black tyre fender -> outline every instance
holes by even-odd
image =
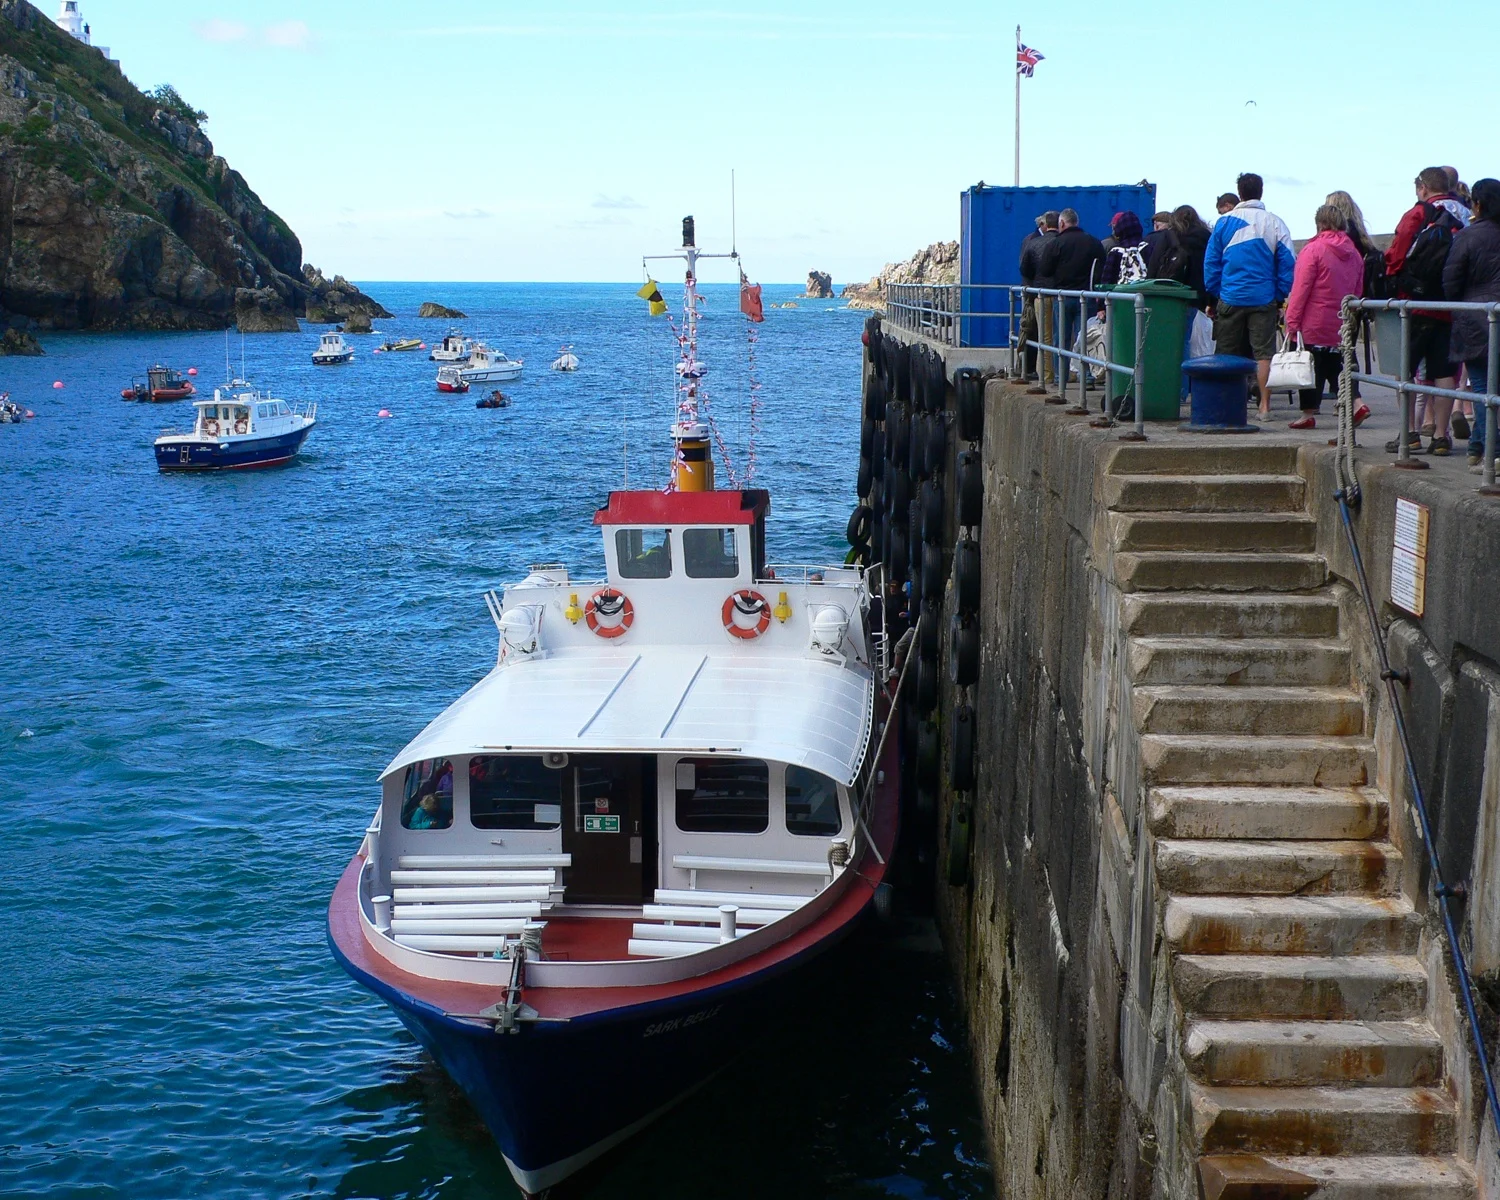
[[[876,373],[869,378],[864,399],[863,414],[865,418],[874,421],[884,420],[887,402],[888,392],[886,382]]]
[[[955,800],[949,816],[946,876],[949,885],[955,887],[967,886],[970,878],[970,855],[972,831],[972,803],[967,800]]]
[[[960,452],[956,463],[957,521],[960,526],[977,527],[982,523],[983,503],[983,472],[982,457],[978,451],[970,449]]]
[[[877,472],[882,471],[885,460],[885,446],[886,434],[883,426],[877,426],[872,435],[870,451],[870,457],[872,465]]]
[[[950,724],[949,785],[954,792],[972,791],[976,785],[975,760],[975,716],[973,708],[965,703],[955,707]]]
[[[955,598],[959,612],[970,615],[977,614],[980,601],[981,589],[980,554],[978,542],[965,538],[955,544],[953,572],[955,589]]]
[[[984,383],[981,373],[977,368],[960,368],[955,375],[955,404],[957,416],[957,433],[960,440],[967,441],[981,440],[983,433],[984,403]]]
[[[941,596],[944,584],[943,561],[943,551],[939,544],[929,542],[922,544],[922,554],[920,567],[922,589],[924,594],[935,599]]]
[[[905,523],[911,498],[911,481],[904,468],[895,464],[890,464],[887,476],[885,493],[888,511],[893,522]]]
[[[873,480],[873,466],[871,458],[867,456],[861,456],[857,473],[856,492],[859,497],[864,498],[871,496]]]
[[[955,612],[950,620],[949,641],[949,667],[951,680],[957,687],[970,687],[978,681],[980,660],[980,642],[978,621],[975,615]]]
[[[930,786],[935,785],[939,776],[941,761],[941,743],[939,727],[934,721],[921,721],[918,726],[916,740],[916,758],[915,765],[918,782]]]
[[[935,479],[930,479],[921,485],[918,498],[921,510],[921,537],[924,542],[939,543],[943,540],[944,528],[946,521],[943,489],[941,483]]]
[[[943,414],[939,412],[929,416],[925,442],[925,457],[926,473],[928,477],[941,477],[945,470],[947,445],[947,424]]]
[[[909,563],[907,543],[907,530],[904,522],[892,521],[889,528],[889,547],[886,557],[887,572],[890,579],[896,583],[906,582]]]
[[[917,713],[924,716],[930,714],[937,706],[940,681],[940,663],[938,658],[919,655],[914,667],[916,674],[914,699]]]
[[[946,367],[940,356],[935,365],[932,412],[939,414],[943,412],[947,406],[948,381]]]
[[[861,457],[869,457],[871,445],[876,427],[876,422],[866,414],[861,421],[860,450]]]
[[[905,403],[892,403],[887,408],[885,436],[887,458],[905,469],[909,455],[910,433],[910,413]]]
[[[914,480],[925,478],[926,451],[928,416],[924,411],[916,410],[911,414],[908,444],[907,469]]]
[[[854,507],[846,527],[846,539],[851,547],[858,548],[862,546],[868,547],[870,541],[873,513],[869,506],[861,504]]]
[[[942,641],[941,618],[941,604],[935,597],[928,597],[922,604],[920,610],[922,620],[918,635],[918,648],[920,653],[926,657],[935,658],[939,655]]]

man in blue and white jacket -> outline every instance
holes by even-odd
[[[1266,210],[1262,201],[1263,181],[1259,175],[1247,173],[1237,177],[1239,205],[1219,218],[1211,234],[1204,261],[1205,290],[1215,298],[1214,331],[1217,353],[1251,357],[1257,361],[1260,417],[1269,418],[1269,363],[1275,352],[1280,307],[1290,294],[1293,283],[1295,255],[1288,226],[1278,217]]]

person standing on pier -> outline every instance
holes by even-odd
[[[1035,273],[1035,287],[1045,289],[1051,289],[1057,286],[1044,261],[1048,245],[1057,238],[1060,215],[1056,210],[1049,210],[1042,215],[1041,240],[1038,245]],[[1041,343],[1045,345],[1056,345],[1054,325],[1055,297],[1043,296],[1035,299],[1036,320]],[[1044,386],[1050,387],[1055,381],[1056,354],[1045,351],[1041,352],[1041,375]]]
[[[1500,180],[1489,178],[1477,181],[1470,190],[1474,207],[1468,227],[1456,234],[1444,268],[1443,281],[1445,298],[1455,301],[1500,302]],[[1488,319],[1480,313],[1462,312],[1453,315],[1450,346],[1452,361],[1467,364],[1470,391],[1481,397],[1498,383],[1488,379]],[[1469,435],[1468,458],[1471,471],[1482,472],[1487,420],[1493,415],[1478,398],[1473,405],[1473,421]]]
[[[1081,228],[1079,215],[1074,209],[1066,208],[1059,213],[1059,233],[1044,246],[1041,258],[1041,274],[1053,280],[1050,286],[1067,291],[1090,291],[1098,281],[1105,254],[1101,241]],[[1060,346],[1071,348],[1082,326],[1082,305],[1078,299],[1064,299],[1063,304],[1064,326]]]
[[[1258,174],[1244,173],[1236,180],[1240,203],[1216,222],[1205,255],[1205,289],[1216,300],[1214,335],[1218,353],[1252,358],[1256,361],[1260,416],[1265,419],[1270,416],[1269,369],[1275,351],[1279,308],[1291,292],[1294,277],[1295,255],[1288,226],[1263,206],[1263,180]]]
[[[1346,231],[1346,218],[1337,207],[1325,203],[1315,213],[1316,236],[1306,244],[1296,261],[1294,281],[1287,305],[1285,321],[1288,344],[1300,336],[1312,354],[1315,373],[1315,387],[1299,391],[1300,416],[1289,423],[1292,429],[1314,429],[1325,383],[1336,399],[1342,367],[1342,306],[1345,296],[1361,297],[1363,290],[1364,264],[1358,249]],[[1369,409],[1361,404],[1352,415],[1356,425],[1369,415]]]
[[[1019,260],[1019,271],[1022,285],[1035,288],[1040,254],[1042,248],[1046,215],[1042,213],[1035,218],[1036,229],[1023,239]],[[1034,303],[1029,302],[1024,305],[1019,343],[1024,365],[1023,375],[1026,382],[1034,382],[1037,377],[1037,350],[1033,344],[1039,333],[1037,310]]]

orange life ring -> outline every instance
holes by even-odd
[[[204,423],[204,428],[206,433],[210,436],[217,437],[219,432],[219,422],[215,419],[209,418]]]
[[[597,589],[585,604],[585,616],[589,629],[599,637],[610,639],[622,636],[631,628],[634,618],[633,604],[624,593],[609,587]],[[601,624],[599,617],[601,613],[608,618],[618,615],[619,619],[616,624]]]
[[[732,636],[745,640],[751,640],[763,634],[769,626],[771,618],[771,608],[765,597],[753,589],[742,589],[728,596],[722,606],[722,619],[724,627]],[[755,625],[747,627],[740,625],[734,620],[736,612],[746,616],[759,615]]]
[[[235,422],[234,428],[236,433],[242,435],[247,432],[248,424],[246,420],[242,419]]]

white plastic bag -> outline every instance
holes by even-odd
[[[1216,354],[1216,345],[1213,335],[1213,322],[1200,310],[1195,309],[1190,328],[1189,357],[1206,357]]]

